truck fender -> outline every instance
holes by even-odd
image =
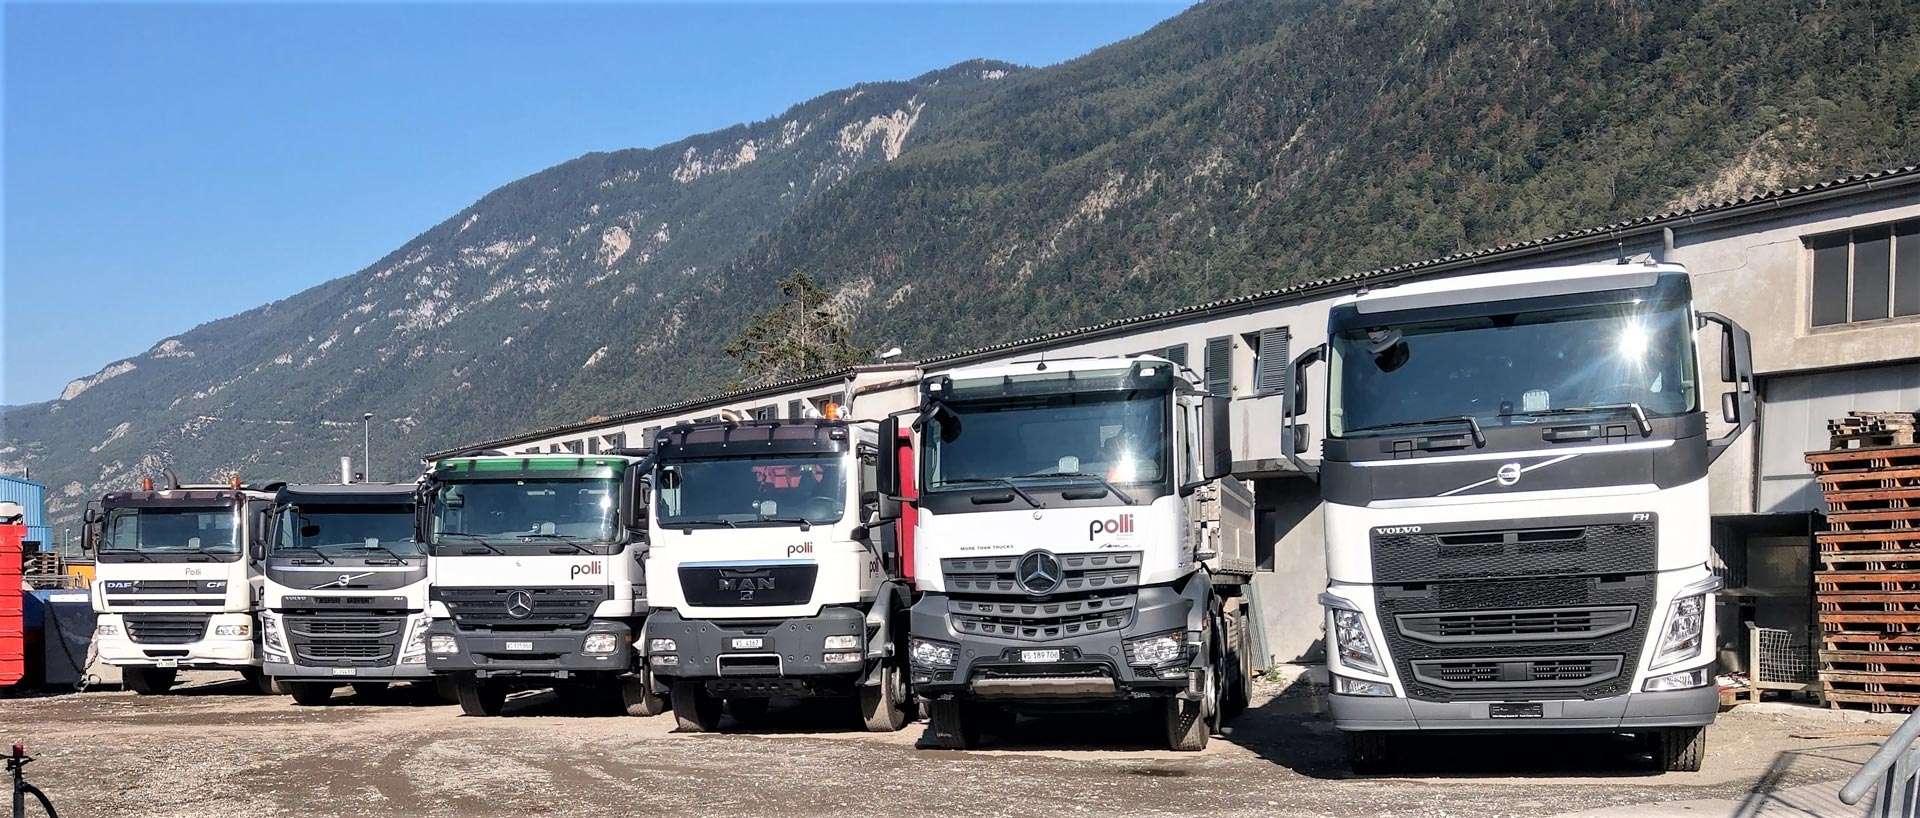
[[[1190,637],[1198,634],[1198,645],[1207,645],[1211,638],[1214,592],[1210,571],[1204,565],[1187,578],[1181,592],[1189,602],[1187,613],[1187,633]],[[1190,667],[1203,668],[1208,667],[1200,651],[1196,651]]]
[[[861,686],[874,686],[880,683],[880,669],[884,660],[896,655],[895,639],[904,623],[900,621],[911,604],[911,595],[905,583],[895,578],[888,578],[878,586],[873,600],[865,614],[865,622],[870,634],[866,643],[867,666],[862,675]]]

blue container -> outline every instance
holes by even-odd
[[[53,551],[54,547],[53,531],[47,524],[45,508],[46,486],[35,481],[0,474],[0,502],[14,502],[21,506],[25,514],[25,523],[28,528],[25,540],[39,544],[37,548],[30,545],[27,550]]]

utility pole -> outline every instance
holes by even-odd
[[[361,472],[363,482],[370,482],[372,477],[371,470],[370,423],[374,413],[368,412],[363,414],[363,461]]]

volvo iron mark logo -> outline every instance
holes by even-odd
[[[1510,462],[1500,466],[1496,472],[1496,479],[1501,486],[1511,486],[1518,482],[1522,474],[1523,470],[1518,462]]]
[[[523,619],[531,615],[533,611],[533,599],[531,593],[525,590],[516,590],[508,593],[506,611],[509,616],[516,619]]]
[[[1064,578],[1062,567],[1057,557],[1049,552],[1036,550],[1022,556],[1016,566],[1016,582],[1030,594],[1039,595],[1048,594],[1059,588]]]

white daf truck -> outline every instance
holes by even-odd
[[[508,455],[486,451],[437,461],[421,483],[419,537],[431,553],[427,668],[450,679],[464,713],[497,716],[510,689],[554,687],[570,695],[590,697],[615,712],[649,716],[664,712],[665,702],[654,692],[633,646],[648,611],[643,566],[646,544],[645,456],[633,450],[591,455]]]
[[[90,591],[93,608],[99,615],[93,643],[101,660],[119,669],[125,686],[140,695],[162,693],[173,687],[179,670],[238,670],[256,691],[272,692],[272,680],[262,673],[255,620],[263,579],[258,561],[251,558],[251,547],[264,533],[275,486],[249,487],[236,478],[225,484],[183,485],[169,475],[169,486],[156,490],[151,479],[144,479],[139,490],[108,493],[83,513],[83,546],[96,554],[96,577]]]
[[[816,698],[855,702],[868,731],[897,731],[912,719],[912,704],[905,665],[906,614],[911,591],[901,577],[902,544],[897,520],[874,488],[879,448],[874,427],[826,419],[711,421],[678,425],[659,432],[652,447],[655,504],[647,563],[652,611],[645,624],[647,659],[656,680],[669,687],[679,730],[703,733],[717,729],[723,706],[739,721],[750,725],[762,717],[773,698]]]
[[[1710,569],[1708,467],[1755,416],[1748,334],[1726,317],[1694,311],[1687,274],[1672,264],[1604,264],[1483,274],[1366,290],[1333,306],[1326,343],[1296,358],[1282,449],[1305,473],[1317,471],[1324,507],[1329,584],[1325,595],[1334,724],[1349,735],[1352,761],[1361,769],[1393,760],[1393,738],[1406,732],[1580,730],[1643,733],[1656,763],[1668,770],[1697,770],[1718,702],[1715,685],[1713,593],[1721,583]],[[1727,432],[1709,438],[1695,334],[1712,323],[1720,329]],[[1326,361],[1323,457],[1314,465],[1300,456],[1308,367]]]
[[[1147,711],[1176,750],[1200,750],[1223,720],[1245,705],[1253,661],[1244,592],[1255,570],[1251,493],[1230,475],[1228,398],[1204,393],[1193,373],[1157,357],[1053,360],[967,367],[924,378],[913,438],[918,471],[913,579],[922,595],[911,609],[909,654],[914,688],[928,707],[932,743],[954,749],[977,745],[983,728],[1021,710]],[[902,496],[898,473],[880,478],[891,495]],[[880,440],[894,440],[895,417],[881,427]]]
[[[301,705],[326,704],[339,686],[350,685],[357,694],[374,694],[396,681],[432,681],[426,665],[428,562],[424,548],[414,540],[414,486],[410,484],[357,483],[286,485],[275,495],[269,534],[256,548],[264,573],[264,596],[259,621],[264,671]]]

